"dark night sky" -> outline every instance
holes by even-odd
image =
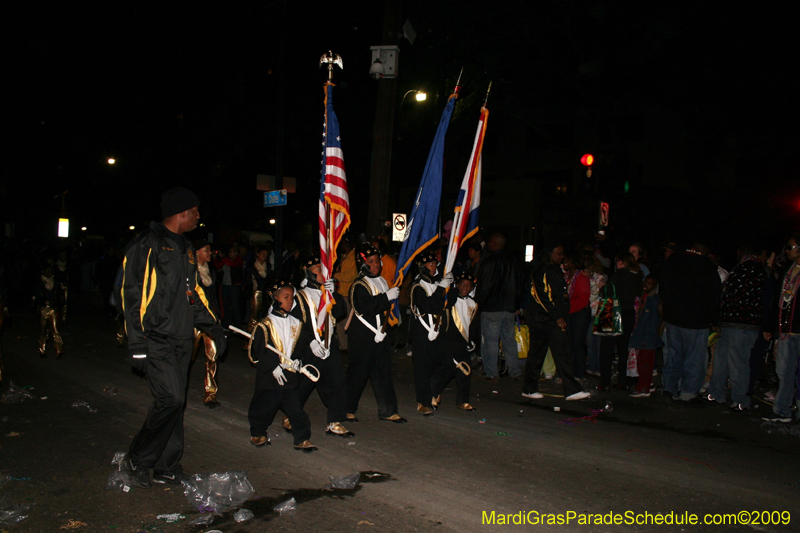
[[[316,3],[298,2],[271,2],[259,7],[219,6],[204,8],[163,5],[157,8],[106,4],[15,7],[10,17],[7,84],[12,89],[4,107],[9,141],[2,190],[3,219],[17,223],[17,236],[36,236],[36,231],[49,231],[62,203],[57,194],[69,189],[66,202],[73,224],[102,228],[97,233],[121,237],[123,228],[157,217],[157,199],[164,189],[181,183],[197,190],[203,200],[201,211],[211,225],[226,222],[248,228],[262,227],[265,219],[254,175],[275,173],[277,105],[285,115],[284,174],[297,177],[301,191],[293,198],[289,218],[307,222],[314,216],[322,122],[323,70],[316,67],[320,56],[330,48],[344,58],[345,71],[336,73],[336,110],[341,124],[355,227],[364,226],[377,85],[368,76],[370,45],[381,44],[382,3],[368,9],[322,8]],[[795,12],[764,3],[740,11],[723,2],[668,3],[616,2],[471,2],[406,0],[402,20],[409,18],[419,36],[413,46],[401,42],[398,100],[406,90],[423,86],[433,98],[418,108],[406,102],[396,123],[393,179],[418,181],[444,101],[462,65],[465,69],[464,92],[448,138],[449,151],[460,156],[471,144],[480,103],[490,79],[494,84],[489,106],[496,125],[534,124],[541,109],[569,110],[602,131],[629,104],[674,113],[686,134],[687,162],[693,188],[676,195],[689,198],[706,215],[689,217],[687,224],[707,224],[715,232],[740,231],[744,225],[777,234],[800,219],[800,196],[795,159],[798,143],[793,77],[797,47],[793,39]],[[733,186],[719,193],[704,177],[723,167],[732,169]],[[459,181],[464,168],[454,164],[445,179]],[[284,50],[284,96],[280,97],[281,42]],[[646,190],[636,203],[656,201]],[[112,169],[103,162],[111,155],[120,162]],[[733,153],[736,160],[722,166],[718,160]],[[486,144],[502,158],[502,144]],[[566,145],[551,148],[577,151],[582,147]],[[663,212],[652,217],[662,224]]]

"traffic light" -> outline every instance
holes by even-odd
[[[587,177],[591,177],[592,173],[591,167],[594,161],[594,158],[592,154],[584,154],[581,159],[581,164],[587,167]]]

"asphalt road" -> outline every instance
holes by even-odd
[[[0,488],[0,500],[30,506],[28,518],[14,525],[0,525],[0,531],[58,531],[71,520],[86,523],[75,531],[219,531],[228,532],[293,531],[705,531],[800,531],[800,438],[784,433],[788,428],[761,423],[768,405],[738,415],[716,405],[689,409],[659,397],[631,399],[620,390],[575,403],[551,396],[536,402],[521,399],[521,385],[506,378],[493,386],[473,377],[473,404],[479,409],[471,414],[454,408],[454,383],[445,393],[440,411],[430,419],[416,415],[410,358],[402,351],[395,354],[395,383],[406,425],[379,421],[370,386],[365,390],[357,423],[347,424],[356,436],[350,440],[324,435],[325,411],[314,393],[307,406],[318,451],[309,455],[292,449],[291,437],[276,424],[271,427],[272,445],[260,449],[250,446],[246,413],[255,376],[238,339],[232,339],[227,359],[219,365],[220,407],[211,411],[202,405],[202,366],[193,366],[185,418],[186,442],[183,465],[187,473],[245,471],[256,493],[245,505],[256,516],[238,524],[229,512],[209,526],[187,526],[188,521],[201,516],[189,504],[180,488],[160,486],[126,492],[104,491],[115,452],[125,451],[144,420],[150,397],[145,381],[130,372],[123,349],[116,348],[114,321],[93,310],[74,312],[63,329],[67,356],[57,360],[50,345],[48,358],[40,358],[36,350],[37,325],[32,313],[13,316],[3,338],[6,376],[37,397],[16,405],[0,404],[0,472],[7,480]],[[641,521],[645,513],[665,515],[672,525],[580,524],[580,515],[613,519],[609,512]],[[361,477],[365,482],[349,492],[324,490],[330,476],[377,471],[387,476]],[[750,525],[704,525],[705,514],[746,512]],[[279,515],[272,507],[294,496],[298,504],[295,513]],[[562,515],[568,524],[538,525],[532,522],[545,513]],[[187,518],[171,524],[156,516],[179,512]],[[760,514],[764,511],[790,512],[789,524],[763,524],[764,520],[786,521],[787,514]],[[698,525],[677,525],[687,513],[697,515]],[[95,412],[72,406],[75,401],[85,401]],[[559,394],[559,388],[549,383],[542,391]],[[614,410],[603,410],[610,398]],[[103,391],[113,385],[119,394]]]

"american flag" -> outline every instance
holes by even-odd
[[[319,212],[319,228],[320,258],[324,280],[331,279],[336,256],[336,249],[342,237],[350,225],[350,213],[349,198],[340,137],[338,121],[333,109],[332,98],[333,83],[328,82],[325,87],[325,117],[323,135],[323,144]],[[323,289],[317,313],[317,323],[320,335],[326,324],[326,317],[334,298]]]

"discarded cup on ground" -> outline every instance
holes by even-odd
[[[287,512],[292,512],[296,510],[297,503],[294,497],[293,497],[288,500],[274,507],[273,510],[277,512],[282,515]]]

